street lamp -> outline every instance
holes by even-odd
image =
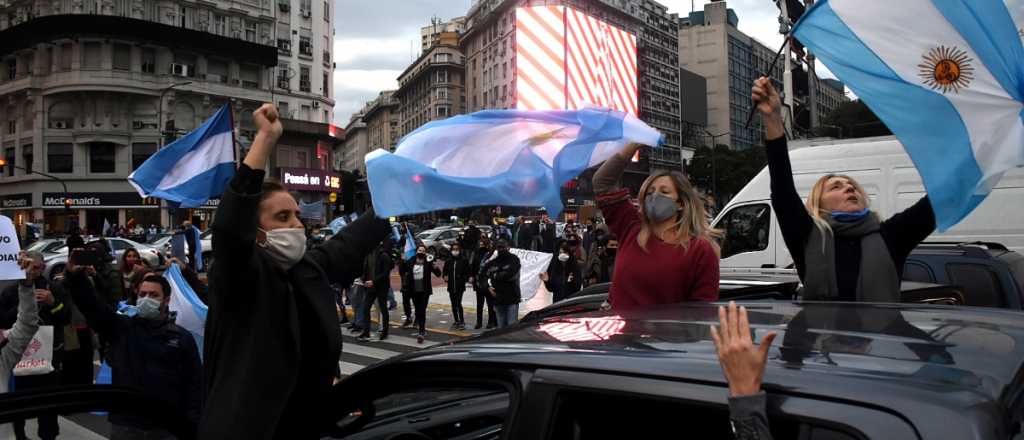
[[[711,151],[712,169],[712,194],[715,198],[717,203],[718,196],[717,191],[717,181],[716,170],[715,149],[717,145],[716,139],[730,134],[730,132],[726,132],[719,134],[715,135],[704,129],[705,134],[711,137],[712,141]]]
[[[159,145],[161,149],[164,145],[165,135],[164,123],[162,117],[163,101],[165,96],[168,92],[176,87],[192,84],[191,80],[173,84],[162,89],[160,96],[158,107],[158,129],[160,134]]]
[[[62,185],[64,192],[64,204],[66,212],[70,213],[71,207],[70,196],[66,184],[63,179],[43,172],[26,169],[26,168],[12,164],[8,164],[5,159],[0,158],[0,171],[4,166],[9,166],[15,169],[19,169],[28,173],[32,174],[32,173],[40,175],[56,181]]]

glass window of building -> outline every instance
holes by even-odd
[[[150,48],[142,48],[141,53],[141,68],[142,72],[152,74],[156,72],[156,54],[154,49]]]
[[[94,142],[90,144],[89,153],[89,171],[92,173],[115,173],[115,144],[107,142]]]
[[[157,148],[156,143],[132,143],[132,170],[136,170],[140,166],[151,156],[156,152]]]
[[[73,173],[73,145],[70,143],[51,143],[47,145],[47,152],[48,172],[53,173]]]
[[[101,58],[102,54],[101,49],[102,47],[100,42],[87,42],[82,45],[83,49],[82,54],[82,65],[83,69],[99,69],[101,66]]]
[[[3,169],[5,175],[9,177],[14,176],[14,174],[16,163],[15,148],[12,146],[5,148],[4,157],[6,161],[6,165]]]
[[[33,169],[33,144],[26,144],[22,146],[22,154],[25,174],[31,174]]]
[[[113,45],[113,69],[118,70],[130,70],[131,66],[131,45],[117,43]]]

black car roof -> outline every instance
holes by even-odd
[[[775,301],[745,303],[758,340],[768,331],[779,332],[769,356],[765,387],[873,402],[881,406],[892,404],[897,395],[907,405],[958,398],[957,406],[996,401],[1005,408],[1021,389],[1021,369],[1024,364],[1024,313],[994,309],[906,304],[823,303]],[[618,312],[590,312],[526,322],[481,336],[427,349],[383,363],[467,361],[606,372],[624,375],[653,376],[676,380],[724,383],[708,327],[717,321],[717,305],[692,303]]]

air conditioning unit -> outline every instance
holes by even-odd
[[[67,121],[61,120],[57,120],[59,121],[54,121],[50,124],[51,128],[58,129],[68,129],[69,125]]]
[[[171,71],[172,75],[176,76],[187,77],[192,76],[192,66],[183,64],[171,63]]]
[[[310,18],[312,14],[311,11],[312,10],[302,10],[301,12],[301,16],[305,18]]]

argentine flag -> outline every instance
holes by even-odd
[[[383,218],[455,208],[486,205],[521,206],[544,206],[553,217],[561,213],[560,187],[589,167],[599,164],[632,142],[655,146],[661,143],[661,134],[635,117],[622,112],[605,109],[585,109],[570,111],[540,111],[488,110],[428,123],[402,138],[393,154],[382,150],[376,150],[366,155],[368,181],[376,214]]]
[[[221,195],[235,172],[235,155],[233,125],[229,105],[225,106],[195,130],[160,150],[129,175],[128,180],[136,189],[142,197],[156,197],[166,200],[169,204],[187,208],[199,207],[212,197]]]
[[[409,260],[413,259],[416,255],[416,244],[411,231],[411,228],[406,225],[406,240],[404,245],[403,254],[405,260]]]
[[[896,2],[874,0],[818,0],[795,26],[794,35],[806,46],[887,124],[901,141],[919,171],[930,198],[940,231],[945,231],[967,216],[987,195],[1006,171],[1024,165],[1024,53],[1021,24],[1015,24],[1010,12],[1020,20],[1024,3],[1019,0],[903,0]]]
[[[202,354],[205,323],[208,311],[208,307],[199,298],[184,278],[178,265],[170,264],[164,275],[171,286],[171,296],[168,306],[169,310],[177,313],[175,324],[190,332],[196,341],[200,354]]]

